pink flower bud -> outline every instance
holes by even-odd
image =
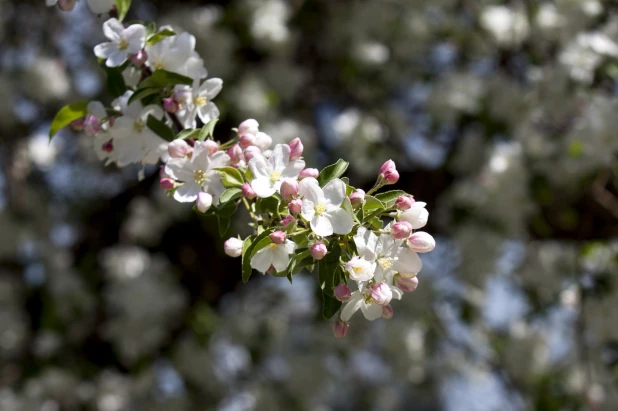
[[[227,255],[231,257],[238,257],[242,255],[243,241],[237,238],[231,237],[224,243],[224,250]]]
[[[316,178],[319,176],[319,172],[317,169],[313,168],[306,168],[302,170],[299,176],[299,179],[302,179],[307,177],[311,177]]]
[[[325,257],[327,253],[327,249],[324,243],[320,241],[314,243],[311,247],[310,252],[313,258],[317,260],[321,260]]]
[[[245,198],[249,199],[253,199],[257,197],[257,195],[250,184],[246,183],[242,185],[242,193]]]
[[[166,112],[173,114],[178,112],[179,108],[179,106],[177,102],[172,98],[164,98],[163,101],[163,107]]]
[[[406,210],[410,208],[415,201],[413,197],[411,196],[406,195],[402,195],[397,198],[396,203],[395,202],[396,206],[399,210]]]
[[[289,159],[292,160],[290,161],[299,159],[302,155],[304,150],[304,146],[299,138],[295,138],[287,145],[290,147],[291,151]]]
[[[204,213],[212,206],[213,198],[211,194],[204,192],[199,192],[198,195],[196,202],[196,208],[197,208],[199,212]]]
[[[135,65],[136,67],[140,67],[147,61],[148,57],[146,50],[142,50],[137,53],[132,55],[130,58],[131,63]]]
[[[176,139],[168,144],[168,152],[171,158],[183,158],[190,153],[194,149],[184,140],[180,139]]]
[[[418,285],[419,281],[417,277],[415,276],[411,278],[406,278],[399,274],[394,276],[394,284],[400,289],[405,292],[411,292],[415,291]]]
[[[411,235],[408,239],[407,246],[412,250],[420,253],[431,252],[435,247],[435,241],[433,237],[429,234],[425,232],[419,231]]]
[[[207,148],[208,152],[208,154],[211,155],[218,151],[219,147],[218,143],[214,142],[216,141],[208,140],[206,140],[201,143]]]
[[[246,162],[249,162],[249,160],[257,155],[261,155],[261,151],[258,147],[254,146],[248,146],[244,151],[244,157]]]
[[[72,11],[74,8],[76,1],[77,0],[58,0],[57,5],[58,3],[59,8],[64,11]]]
[[[243,133],[239,140],[239,144],[242,148],[246,148],[254,145],[255,143],[255,135],[246,133],[244,135]]]
[[[254,144],[263,151],[269,148],[272,144],[272,138],[268,135],[262,132],[258,132],[255,136],[255,142]]]
[[[293,216],[289,215],[288,215],[282,219],[281,223],[283,227],[287,227],[289,224],[297,222],[296,221],[296,220]]]
[[[391,229],[391,236],[396,239],[405,239],[409,237],[412,232],[413,228],[411,224],[406,221],[401,221],[394,224]]]
[[[399,174],[397,170],[392,170],[385,173],[384,174],[384,181],[388,184],[395,184],[399,179]]]
[[[351,194],[350,194],[349,198],[351,203],[354,208],[361,206],[364,201],[365,197],[365,192],[361,189],[357,189],[356,191]]]
[[[173,179],[169,178],[162,178],[160,181],[160,187],[165,190],[169,190],[174,188],[175,184]]]
[[[273,243],[277,244],[281,244],[285,242],[286,240],[286,233],[282,231],[279,230],[269,234],[269,236]]]
[[[351,290],[345,285],[347,284],[338,284],[334,289],[334,295],[336,299],[342,302],[347,302],[351,297]]]
[[[293,199],[288,205],[288,210],[293,214],[297,214],[301,212],[302,210],[302,200],[298,199]]]
[[[98,118],[92,115],[87,115],[84,121],[84,132],[89,136],[94,136],[101,132],[102,128],[100,121]]]
[[[347,333],[349,327],[349,323],[338,320],[334,323],[333,328],[333,332],[335,337],[339,339],[344,338]]]
[[[240,135],[245,134],[249,134],[256,135],[259,131],[259,124],[256,120],[252,119],[250,119],[243,121],[238,127],[238,134]]]
[[[394,311],[391,305],[390,304],[385,306],[384,306],[382,310],[382,318],[389,319],[390,319],[393,317],[394,313]]]
[[[114,149],[112,141],[110,140],[102,145],[101,147],[102,151],[109,153],[111,153],[113,150]]]
[[[299,192],[299,186],[297,181],[292,179],[284,179],[281,185],[280,190],[281,195],[285,200],[289,200],[297,196]]]
[[[392,292],[390,288],[387,284],[382,282],[382,283],[373,284],[370,288],[371,297],[375,303],[379,305],[384,306],[389,304],[392,298]]]
[[[71,125],[72,129],[76,131],[82,131],[84,128],[84,119],[78,119],[73,121],[72,121],[70,125]]]
[[[230,148],[228,149],[227,154],[229,155],[232,164],[236,164],[243,160],[244,160],[243,152],[241,148],[237,143]]]
[[[384,163],[381,167],[379,171],[379,174],[382,175],[386,173],[387,171],[396,170],[396,166],[394,162],[395,161],[389,160]]]

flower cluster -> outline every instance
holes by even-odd
[[[295,137],[287,144],[274,145],[271,137],[260,130],[257,120],[248,119],[234,129],[235,136],[224,144],[213,140],[213,131],[220,113],[213,100],[222,88],[222,80],[208,77],[204,62],[195,51],[195,37],[187,33],[176,34],[170,27],[156,28],[137,23],[126,26],[118,18],[111,18],[103,24],[103,32],[109,40],[96,46],[94,52],[108,76],[110,91],[117,96],[108,108],[101,102],[76,103],[65,107],[58,114],[52,125],[50,136],[68,124],[88,135],[98,156],[107,163],[114,163],[120,167],[135,163],[143,165],[162,163],[160,186],[178,202],[194,203],[196,211],[217,217],[222,236],[228,231],[231,219],[239,206],[244,207],[251,217],[254,234],[244,239],[231,238],[224,243],[227,255],[242,258],[242,279],[246,283],[253,270],[290,279],[303,268],[316,271],[323,298],[323,314],[327,319],[339,314],[333,330],[338,338],[347,333],[349,319],[359,308],[368,320],[393,317],[390,301],[416,289],[422,262],[417,253],[431,251],[436,244],[429,234],[417,230],[425,226],[428,216],[424,203],[399,190],[378,193],[380,189],[398,182],[399,174],[393,161],[389,160],[380,168],[374,187],[366,193],[352,186],[343,175],[349,164],[342,160],[321,170],[306,167],[301,139]],[[348,283],[356,283],[354,293],[348,287]]]

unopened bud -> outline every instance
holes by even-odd
[[[284,179],[280,187],[280,193],[284,200],[289,200],[297,196],[299,192],[299,186],[297,181],[293,179]]]
[[[419,281],[417,277],[415,276],[411,278],[407,278],[399,274],[394,276],[394,284],[400,289],[405,292],[411,292],[415,291],[418,285]]]
[[[236,164],[243,160],[244,160],[243,152],[241,148],[237,143],[230,148],[228,149],[227,153],[230,158],[230,160],[232,164]]]
[[[89,136],[94,136],[101,132],[102,128],[100,121],[98,118],[92,115],[87,115],[84,121],[84,132]]]
[[[286,233],[282,231],[279,230],[269,234],[269,238],[271,239],[273,243],[277,244],[281,244],[285,242],[286,240]]]
[[[413,228],[411,224],[405,221],[401,221],[394,224],[391,229],[391,236],[396,239],[405,239],[409,237],[412,232]]]
[[[212,140],[206,140],[201,143],[207,148],[208,152],[208,154],[211,155],[218,151],[219,147],[218,143]]]
[[[246,163],[247,162],[257,155],[261,155],[261,151],[258,147],[254,146],[249,146],[243,152]]]
[[[299,138],[295,138],[287,145],[289,146],[291,150],[289,160],[295,160],[299,159],[302,155],[304,150],[304,146]]]
[[[78,119],[73,121],[72,121],[70,125],[71,125],[72,129],[76,131],[82,131],[84,128],[84,119]]]
[[[140,67],[147,61],[148,57],[146,50],[142,50],[137,53],[132,55],[130,58],[131,63],[135,65],[136,67]]]
[[[379,174],[382,175],[386,173],[388,171],[397,169],[395,164],[394,161],[393,161],[389,159],[382,165],[379,171]]]
[[[174,188],[175,184],[173,179],[169,178],[162,178],[160,181],[160,187],[165,190],[170,190]]]
[[[237,238],[232,237],[227,240],[224,244],[224,250],[227,255],[231,257],[238,257],[242,255],[243,243],[243,241]]]
[[[246,183],[242,185],[242,193],[245,198],[249,199],[253,199],[257,197],[257,195],[250,184]]]
[[[268,135],[267,134],[262,132],[258,132],[255,136],[255,142],[254,144],[263,151],[268,149],[272,144],[272,138]]]
[[[319,176],[319,172],[317,169],[313,168],[306,168],[302,170],[299,176],[299,179],[301,179],[309,177],[317,178]]]
[[[177,102],[172,98],[164,98],[163,101],[163,107],[165,111],[171,114],[177,113],[179,109],[179,106]]]
[[[431,252],[435,247],[435,241],[433,237],[429,234],[425,232],[419,231],[411,235],[408,239],[407,246],[412,250],[420,253]]]
[[[333,332],[335,337],[340,339],[344,337],[347,333],[349,327],[349,323],[338,320],[334,323],[333,328]]]
[[[375,303],[379,305],[384,306],[389,304],[392,298],[392,292],[389,286],[385,283],[381,282],[382,283],[373,284],[370,288],[370,293],[371,297]]]
[[[351,194],[350,194],[349,198],[351,203],[354,208],[361,206],[364,201],[365,197],[365,192],[361,189],[357,189],[356,191]]]
[[[211,194],[204,192],[199,192],[198,195],[196,203],[196,208],[197,208],[199,212],[204,213],[212,206],[213,198]]]
[[[255,143],[255,135],[247,133],[243,134],[242,134],[239,140],[239,144],[242,148],[246,148],[254,145]]]
[[[399,174],[397,170],[392,170],[385,173],[384,174],[384,180],[387,184],[391,185],[396,183],[399,179],[400,178]]]
[[[310,250],[310,252],[313,258],[317,260],[321,260],[325,257],[327,253],[327,249],[324,243],[320,241],[313,244]]]
[[[391,305],[390,304],[382,307],[382,318],[389,319],[390,319],[393,317],[394,313],[394,311]]]
[[[336,299],[342,302],[347,302],[351,297],[351,291],[347,286],[346,284],[338,284],[334,289],[334,295]]]
[[[302,210],[302,200],[298,199],[293,199],[288,205],[288,210],[293,214],[297,214],[301,212]]]
[[[77,0],[58,0],[57,5],[58,3],[59,8],[64,11],[72,11],[74,8],[76,1]]]
[[[410,208],[414,203],[415,201],[413,197],[411,196],[406,195],[402,195],[397,198],[396,203],[395,202],[396,206],[399,210],[406,210]]]
[[[248,119],[244,121],[238,126],[238,134],[240,135],[245,134],[249,134],[256,135],[259,131],[259,124],[256,120],[252,119]]]
[[[176,139],[168,144],[168,152],[171,158],[183,158],[190,153],[194,149],[184,140],[180,139]]]
[[[282,219],[281,223],[283,227],[287,227],[289,224],[297,222],[296,221],[296,220],[293,216],[289,215],[287,215]]]

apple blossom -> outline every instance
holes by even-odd
[[[372,284],[369,289],[371,297],[375,303],[379,305],[384,306],[389,304],[392,298],[392,293],[391,289],[386,283],[380,282],[381,283]]]
[[[316,178],[319,176],[319,172],[317,169],[313,168],[304,168],[299,175],[299,180],[301,180],[308,177]]]
[[[255,140],[254,144],[263,152],[269,148],[272,144],[272,138],[268,135],[267,134],[262,132],[258,132],[255,136]]]
[[[290,159],[291,160],[295,160],[299,159],[302,155],[304,150],[304,146],[299,138],[295,138],[289,143],[288,144],[291,150]]]
[[[400,274],[394,276],[394,282],[397,287],[403,291],[407,292],[411,292],[415,291],[417,287],[419,282],[418,277],[415,276],[410,278],[405,277]]]
[[[422,231],[418,231],[413,234],[408,238],[407,243],[408,248],[414,251],[422,253],[428,252],[432,251],[435,247],[435,241],[433,237],[429,234]]]
[[[323,242],[319,241],[317,242],[316,242],[311,246],[310,251],[311,255],[314,259],[319,260],[323,259],[327,254],[327,250],[326,246]]]
[[[277,272],[284,271],[288,266],[290,258],[290,254],[292,254],[296,248],[296,244],[290,240],[286,240],[280,244],[272,243],[261,249],[252,257],[250,263],[251,267],[261,272],[265,273],[272,265]]]
[[[170,178],[162,178],[160,181],[160,187],[165,190],[171,190],[175,185],[174,180],[173,180]]]
[[[410,208],[415,202],[414,198],[410,196],[406,195],[402,195],[397,198],[395,205],[400,210],[406,210]]]
[[[299,191],[299,187],[298,183],[296,179],[284,179],[281,184],[280,191],[281,196],[286,200],[290,200],[298,195]]]
[[[414,230],[419,229],[425,226],[427,222],[429,213],[425,208],[426,203],[417,201],[412,204],[410,208],[404,211],[399,214],[399,220],[409,222],[412,226]]]
[[[141,50],[135,54],[133,54],[130,58],[131,63],[137,67],[139,67],[143,66],[148,59],[148,55],[146,51],[145,50]]]
[[[365,281],[369,280],[374,277],[374,272],[376,267],[376,263],[371,262],[361,258],[355,255],[351,260],[346,263],[345,267],[348,272],[351,279],[357,281]]]
[[[336,299],[342,302],[346,302],[350,299],[351,295],[351,290],[344,284],[338,284],[334,289],[334,295]]]
[[[224,250],[227,255],[231,257],[237,257],[241,256],[243,247],[243,241],[237,238],[231,237],[224,244]]]
[[[259,131],[259,123],[254,119],[248,119],[244,121],[238,126],[238,133],[239,135],[246,134],[250,134],[255,136]]]
[[[389,304],[385,306],[383,306],[382,313],[382,318],[389,319],[390,319],[393,317],[394,313],[393,307]]]
[[[205,213],[212,205],[213,200],[213,196],[209,193],[203,192],[199,192],[197,196],[196,204],[196,208],[197,208],[199,212]]]
[[[335,337],[339,339],[344,338],[349,328],[349,324],[340,320],[337,320],[333,325],[333,332]]]
[[[412,226],[409,222],[405,221],[401,221],[396,223],[392,225],[391,230],[391,234],[393,238],[398,239],[405,239],[409,237],[413,230]]]
[[[239,140],[239,145],[243,148],[247,148],[254,145],[255,143],[255,135],[246,133],[242,134]]]
[[[253,199],[257,197],[257,195],[249,183],[244,183],[242,187],[242,193],[245,198],[249,199]]]
[[[293,216],[289,215],[286,215],[281,221],[281,223],[283,227],[287,227],[288,225],[296,222],[296,220]]]
[[[350,194],[349,198],[351,203],[354,208],[360,207],[364,201],[365,199],[365,191],[361,189],[357,189],[356,191]]]
[[[165,111],[171,114],[177,113],[179,109],[179,104],[172,98],[164,98],[163,101],[163,107]]]
[[[288,209],[290,213],[295,214],[299,214],[302,210],[302,200],[298,199],[292,199],[288,205]]]
[[[257,155],[261,155],[261,151],[258,147],[254,146],[248,146],[243,152],[245,161],[248,163],[251,159]]]
[[[177,139],[169,143],[168,148],[168,152],[171,158],[183,158],[194,150],[185,140]]]
[[[288,145],[278,144],[275,148],[271,157],[268,159],[261,155],[257,155],[249,161],[249,166],[255,178],[252,180],[251,185],[259,197],[264,198],[269,197],[279,190],[284,179],[296,179],[306,163],[302,160],[289,161],[290,149]]]
[[[341,180],[337,178],[332,180],[322,188],[320,188],[318,181],[310,176],[302,180],[299,185],[299,192],[303,200],[302,215],[306,220],[310,222],[310,226],[314,233],[320,236],[325,237],[335,234],[347,234],[352,230],[354,223],[352,216],[345,210],[340,207],[346,196],[346,190],[345,183]]]
[[[286,240],[286,236],[285,232],[279,230],[269,234],[269,237],[274,244],[281,244],[285,242]]]
[[[111,41],[99,44],[94,48],[94,52],[97,57],[105,59],[107,67],[118,67],[128,60],[129,55],[135,54],[142,50],[145,44],[146,36],[146,27],[140,24],[134,24],[125,28],[122,23],[115,18],[111,18],[103,24],[103,31],[106,37]]]

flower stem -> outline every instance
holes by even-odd
[[[252,219],[256,224],[257,226],[258,220],[258,219],[251,209],[251,208],[246,198],[242,196],[242,200],[249,213],[249,214]]]

